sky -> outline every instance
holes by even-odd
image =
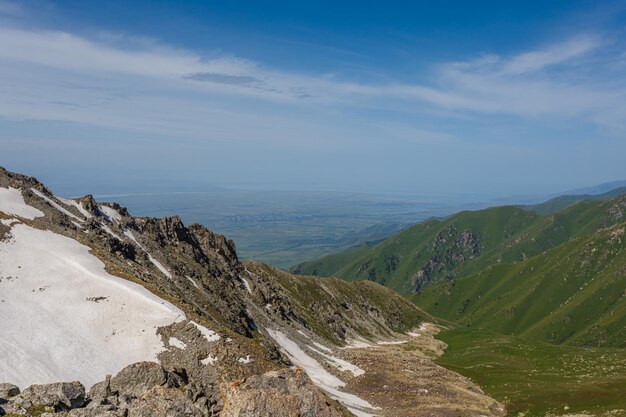
[[[261,189],[325,190],[443,194],[517,195],[549,193],[626,178],[626,1],[553,1],[547,2],[457,1],[420,2],[326,1],[106,1],[0,0],[0,166],[37,177],[52,186],[80,194],[104,187],[109,191],[131,187],[198,188],[216,186]]]

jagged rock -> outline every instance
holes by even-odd
[[[128,417],[203,417],[207,414],[204,413],[181,391],[177,389],[158,386],[149,390],[138,400],[133,402],[128,410]]]
[[[15,385],[8,383],[1,383],[0,386],[0,404],[3,404],[2,403],[10,398],[20,394],[20,388]]]
[[[167,381],[167,376],[165,371],[160,364],[153,362],[139,362],[128,366],[120,371],[116,376],[110,379],[110,391],[121,396],[127,396],[133,398],[137,398],[141,396],[147,391],[156,386],[164,385]]]
[[[110,385],[112,376],[111,375],[107,375],[104,381],[94,384],[91,388],[88,394],[89,398],[106,398],[112,395],[111,389]]]
[[[344,415],[345,409],[337,404],[330,402],[320,389],[314,385],[304,372],[298,369],[284,369],[279,371],[272,371],[259,376],[252,377],[241,384],[224,384],[223,388],[225,400],[220,417],[257,416],[266,416],[287,417],[291,416],[310,417],[340,417]]]

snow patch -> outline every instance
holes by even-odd
[[[199,324],[194,321],[190,321],[190,324],[194,325],[202,334],[209,342],[213,342],[221,339],[220,335],[213,331]]]
[[[114,220],[119,222],[122,218],[121,214],[116,210],[110,207],[103,205],[99,205],[98,208],[102,214],[104,214],[107,219],[111,222]]]
[[[0,188],[0,211],[1,211],[7,214],[15,215],[27,219],[32,220],[38,217],[43,217],[44,213],[34,207],[27,205],[20,190],[12,187],[6,188]]]
[[[247,355],[246,358],[239,358],[238,361],[239,362],[243,364],[249,364],[247,363],[253,362],[253,360],[250,355]]]
[[[0,308],[0,322],[3,326],[0,341],[0,380],[12,381],[20,386],[77,380],[88,386],[104,379],[107,374],[115,374],[127,365],[140,361],[157,361],[157,354],[164,349],[163,341],[156,333],[156,329],[184,319],[184,313],[139,285],[107,273],[102,262],[90,252],[90,248],[70,238],[48,231],[39,230],[23,224],[17,224],[12,227],[13,240],[0,243],[0,263],[4,274],[15,276],[14,280],[0,282],[0,293],[9,294]]]
[[[167,278],[172,279],[173,277],[172,275],[159,261],[152,257],[150,253],[147,253],[149,258],[150,262],[158,268]]]
[[[56,196],[55,196],[58,200],[62,202],[63,204],[73,206],[86,218],[93,218],[92,214],[82,207],[82,205],[76,201],[72,199],[68,199]]]
[[[310,339],[310,338],[306,333],[301,330],[297,330],[297,334],[298,333],[304,337],[308,339]]]
[[[409,341],[403,340],[405,341],[399,340],[395,341],[378,341],[377,344],[380,345],[395,345],[404,344],[408,342]]]
[[[192,283],[192,285],[198,289],[200,289],[199,285],[198,285],[194,279],[188,276],[184,276]]]
[[[360,417],[372,417],[376,415],[372,413],[375,408],[368,402],[355,395],[344,392],[339,389],[345,386],[344,382],[329,372],[317,361],[301,349],[295,342],[291,340],[283,333],[277,330],[266,329],[270,336],[274,339],[295,365],[303,369],[314,383],[323,390],[331,397],[337,400],[347,407],[352,413]]]
[[[0,223],[1,223],[6,226],[11,226],[16,223],[19,223],[19,220],[13,218],[11,219],[0,219]]]
[[[213,365],[217,360],[217,358],[210,355],[209,354],[206,358],[200,361],[203,365]]]
[[[108,225],[101,223],[101,225],[102,229],[110,235],[121,241],[124,240],[112,231]]]
[[[364,348],[368,348],[374,346],[370,344],[370,343],[363,339],[354,339],[350,340],[347,340],[347,345],[343,347],[343,349]]]
[[[314,345],[320,349],[321,349],[329,353],[333,353],[332,349],[329,348],[317,342],[313,342]]]
[[[125,230],[123,234],[130,239],[146,253],[151,263],[164,274],[167,278],[172,279],[173,277],[171,273],[157,260],[137,241],[134,235],[131,230]]]
[[[34,188],[31,188],[31,191],[36,195],[41,198],[48,203],[53,207],[62,213],[78,221],[82,222],[84,220],[70,212],[53,200],[40,191]]]
[[[170,337],[169,340],[169,344],[182,350],[186,349],[187,346],[186,343],[175,337]]]
[[[252,289],[249,283],[244,277],[240,277],[247,291],[251,294],[253,294]]]
[[[318,354],[324,357],[327,361],[330,364],[341,371],[348,371],[352,373],[356,377],[364,374],[366,372],[357,366],[347,361],[325,353],[315,348],[309,347],[309,349]]]

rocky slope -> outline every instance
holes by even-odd
[[[131,217],[120,205],[96,202],[90,195],[80,199],[57,198],[36,179],[0,170],[0,320],[2,324],[0,343],[0,381],[20,385],[0,384],[0,415],[141,416],[288,416],[459,415],[504,415],[504,409],[469,381],[435,365],[427,354],[430,336],[411,333],[431,317],[391,291],[371,282],[348,283],[336,280],[294,276],[262,264],[238,261],[234,243],[199,225],[186,226],[176,217],[159,219]],[[400,372],[387,373],[383,379],[374,376],[391,365],[377,362],[376,356],[385,357],[392,351],[397,363],[406,363],[415,373],[423,369],[448,376],[446,390],[431,391],[428,402],[396,392],[388,394],[388,387],[399,381],[418,392],[417,383]],[[388,400],[402,397],[402,408]]]

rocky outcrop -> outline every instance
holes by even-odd
[[[167,417],[268,416],[341,417],[346,411],[337,403],[329,400],[323,392],[312,383],[305,373],[298,369],[286,369],[253,376],[242,381],[223,382],[215,392],[206,392],[189,383],[184,370],[165,370],[159,363],[141,362],[126,367],[116,375],[94,385],[86,396],[84,386],[77,382],[29,386],[20,394],[16,386],[9,384],[0,384],[0,393],[5,403],[0,406],[0,415],[36,417],[44,415],[78,417]]]
[[[8,398],[7,404],[2,406],[5,410],[5,412],[17,414],[32,414],[36,410],[44,410],[48,412],[61,412],[84,406],[86,402],[85,391],[85,387],[79,382],[75,381],[41,385],[33,385],[27,388],[18,395]]]
[[[411,281],[415,292],[419,292],[422,289],[444,279],[450,279],[453,277],[452,272],[457,266],[475,258],[479,256],[481,252],[481,242],[478,234],[468,230],[458,231],[456,225],[452,225],[438,233],[432,245],[432,255],[420,269],[412,276]]]
[[[224,384],[221,390],[225,393],[224,404],[220,417],[257,416],[282,416],[319,417],[341,417],[346,415],[345,409],[333,401],[329,401],[326,397],[310,380],[301,369],[284,369],[253,377],[240,384]]]

